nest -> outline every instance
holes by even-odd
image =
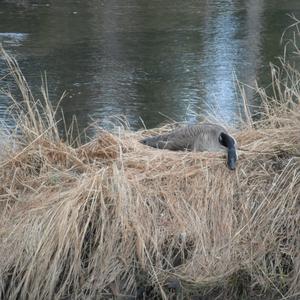
[[[234,135],[240,145],[237,171],[233,172],[227,168],[222,154],[183,152],[175,152],[150,148],[138,142],[143,136],[150,135],[147,131],[134,132],[124,129],[115,134],[102,129],[96,137],[88,143],[76,147],[60,140],[55,123],[55,115],[49,104],[42,106],[48,118],[40,118],[40,105],[31,98],[30,93],[23,93],[27,111],[20,110],[17,121],[21,134],[10,136],[8,141],[14,141],[12,147],[1,153],[0,194],[2,209],[0,239],[0,292],[4,299],[44,299],[109,299],[113,297],[156,299],[204,297],[214,299],[218,297],[237,299],[248,296],[257,299],[266,292],[275,297],[295,296],[300,293],[299,221],[300,113],[298,104],[293,106],[280,103],[274,106],[260,123],[247,123]],[[28,88],[15,61],[2,50],[9,65],[17,76],[17,83],[22,90]],[[166,128],[159,128],[150,133],[165,132]]]

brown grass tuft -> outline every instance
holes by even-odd
[[[276,68],[272,68],[274,96],[267,96],[264,90],[258,90],[264,106],[264,117],[255,123],[252,119],[235,135],[240,146],[240,156],[236,172],[229,171],[225,165],[225,159],[219,154],[164,151],[147,147],[138,142],[143,136],[164,131],[167,127],[148,132],[133,132],[124,129],[115,134],[103,130],[89,143],[75,147],[59,139],[55,112],[47,99],[47,88],[43,87],[44,101],[35,101],[15,60],[2,49],[2,54],[21,91],[22,99],[14,99],[13,113],[17,126],[16,133],[10,135],[5,149],[1,150],[0,193],[2,212],[0,222],[0,294],[4,299],[108,299],[115,298],[164,299],[218,299],[296,299],[300,293],[300,258],[299,245],[300,145],[299,74],[283,61],[281,76]]]

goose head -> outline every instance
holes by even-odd
[[[227,165],[230,170],[235,170],[236,166],[237,159],[238,157],[236,147],[236,142],[234,138],[230,135],[228,133],[222,132],[221,132],[218,139],[220,144],[225,147],[226,147],[227,151]]]

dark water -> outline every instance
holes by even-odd
[[[41,74],[46,70],[51,102],[56,103],[64,90],[68,93],[62,105],[68,121],[75,114],[82,129],[95,119],[104,124],[112,115],[126,115],[133,129],[142,128],[141,118],[149,129],[166,120],[166,116],[177,121],[196,122],[198,113],[208,113],[213,109],[217,116],[229,122],[234,122],[242,101],[236,91],[234,76],[243,82],[253,85],[256,80],[264,86],[269,80],[269,61],[276,62],[276,57],[282,54],[280,39],[283,30],[293,22],[286,14],[294,14],[300,17],[300,0],[272,0],[202,0],[198,1],[166,0],[105,0],[73,1],[69,0],[29,1],[8,1],[0,0],[0,40],[7,51],[16,57],[34,92],[37,92],[41,84]],[[0,95],[0,119],[4,119],[8,101],[6,97]],[[3,61],[0,61],[0,78],[7,73]],[[249,89],[248,94],[250,100],[254,98]]]

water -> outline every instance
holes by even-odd
[[[61,105],[68,121],[76,114],[81,129],[87,127],[92,120],[97,120],[103,125],[112,115],[126,115],[132,129],[142,128],[141,118],[148,129],[156,126],[170,118],[177,121],[197,122],[197,113],[208,114],[213,109],[218,117],[233,124],[241,106],[241,100],[236,91],[234,76],[246,84],[254,85],[256,79],[262,86],[269,82],[269,61],[276,62],[276,57],[282,54],[280,39],[283,30],[293,22],[286,14],[293,14],[300,17],[300,0],[277,1],[271,0],[202,0],[198,1],[166,0],[99,0],[79,1],[63,0],[42,1],[20,0],[0,0],[0,40],[7,51],[16,57],[35,94],[41,85],[41,74],[46,70],[51,101],[56,104],[63,91],[68,93]],[[9,104],[6,96],[0,96],[0,119],[6,118],[5,112]],[[0,78],[7,73],[3,61],[0,61]],[[249,89],[248,96],[255,101]]]

